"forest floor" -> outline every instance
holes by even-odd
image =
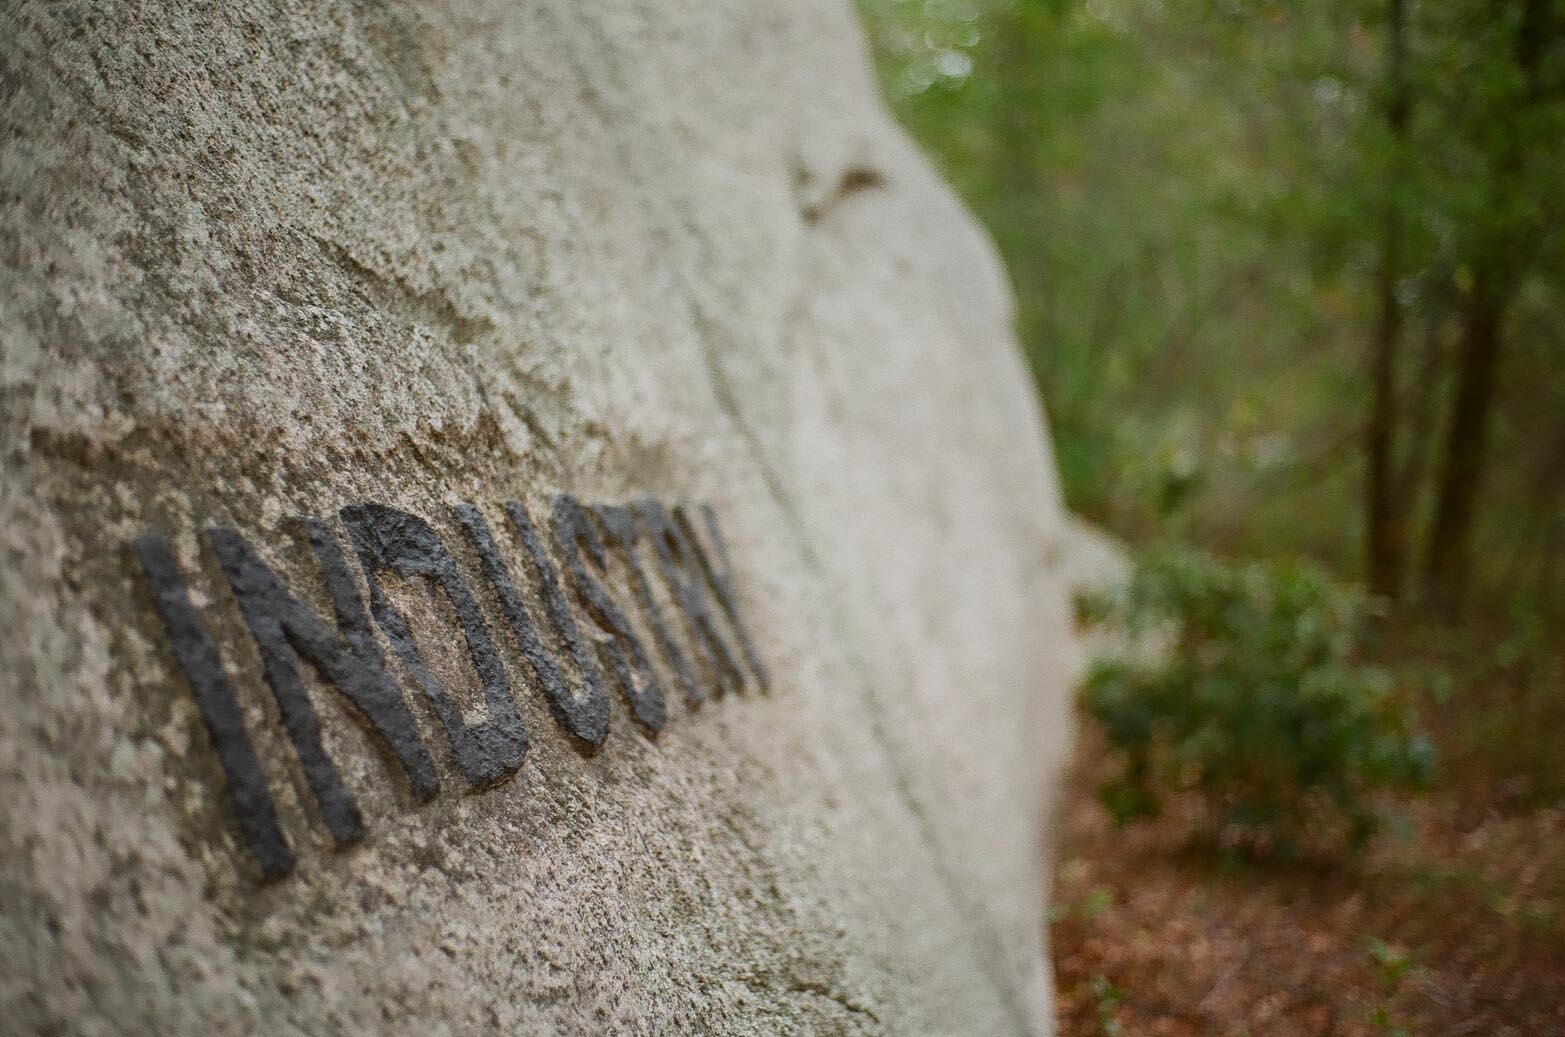
[[[1097,802],[1096,788],[1113,765],[1102,740],[1085,721],[1062,810],[1051,931],[1061,1036],[1386,1037],[1565,1035],[1565,804],[1522,794],[1480,767],[1460,767],[1431,792],[1400,807],[1405,820],[1357,858],[1265,865],[1205,848],[1190,817],[1174,809],[1158,820],[1116,828]],[[1435,732],[1438,739],[1460,742],[1459,732]]]

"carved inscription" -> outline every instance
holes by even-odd
[[[336,847],[350,846],[365,836],[365,818],[322,739],[321,721],[299,670],[302,662],[352,708],[418,804],[439,794],[442,781],[407,693],[421,694],[470,790],[501,783],[519,768],[530,745],[499,639],[506,636],[525,664],[514,684],[541,694],[560,731],[587,752],[601,746],[609,734],[611,686],[644,734],[654,737],[667,720],[667,702],[654,651],[688,704],[770,683],[737,608],[727,550],[710,507],[701,507],[699,526],[683,506],[668,508],[656,501],[590,506],[564,494],[553,499],[543,528],[519,500],[502,506],[525,566],[512,568],[481,509],[460,503],[451,517],[465,535],[504,630],[492,631],[474,586],[443,536],[425,518],[370,502],[341,508],[336,523],[312,516],[299,520],[332,605],[330,619],[303,603],[251,543],[231,528],[209,527],[203,537],[260,659],[262,677],[325,829]],[[192,693],[225,778],[239,832],[263,879],[286,877],[296,864],[230,674],[164,536],[152,531],[134,541],[134,552],[167,636],[171,656]],[[424,656],[408,620],[387,591],[386,578],[421,586],[444,601],[456,623],[452,644],[460,644],[478,678],[478,709],[464,709]],[[344,533],[368,591],[367,606],[342,547]],[[533,588],[543,616],[530,610],[523,587]]]

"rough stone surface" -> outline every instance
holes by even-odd
[[[1040,413],[1010,336],[1011,303],[992,247],[880,107],[853,15],[842,0],[575,2],[121,4],[9,3],[0,15],[0,541],[0,1029],[15,1033],[1036,1033],[1049,1031],[1043,912],[1048,801],[1067,743],[1066,691],[1077,665],[1060,563],[1065,530]],[[726,532],[742,608],[773,685],[691,705],[670,690],[667,726],[650,738],[615,697],[604,747],[591,753],[561,732],[465,547],[456,554],[480,596],[531,743],[520,772],[498,786],[466,794],[426,710],[420,714],[445,790],[417,806],[339,703],[313,684],[330,749],[364,813],[365,841],[334,852],[261,677],[261,664],[201,528],[237,529],[313,608],[331,614],[295,520],[370,501],[424,515],[458,549],[453,505],[473,501],[488,519],[535,615],[542,608],[500,504],[515,497],[542,511],[562,491],[589,501],[710,501]],[[129,544],[147,529],[166,534],[238,694],[299,865],[286,880],[257,882],[191,691],[180,678]],[[389,591],[438,636],[434,600],[409,584]],[[473,709],[478,678],[444,655],[437,665]]]

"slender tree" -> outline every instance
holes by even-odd
[[[1397,291],[1402,272],[1403,219],[1399,199],[1411,105],[1407,74],[1407,0],[1387,0],[1386,118],[1391,155],[1388,176],[1383,184],[1381,251],[1377,279],[1377,313],[1372,352],[1372,405],[1366,432],[1367,472],[1367,569],[1372,592],[1394,599],[1401,594],[1407,544],[1406,506],[1398,491],[1395,469],[1396,428],[1398,423],[1397,372],[1403,322],[1403,307]]]
[[[1528,136],[1525,132],[1529,110],[1544,99],[1542,61],[1551,53],[1558,31],[1552,0],[1523,0],[1510,51],[1519,88],[1493,116],[1501,122],[1490,156],[1487,200],[1494,217],[1478,236],[1472,264],[1472,282],[1466,299],[1459,364],[1427,557],[1426,578],[1431,604],[1449,619],[1458,616],[1464,603],[1470,570],[1472,531],[1485,474],[1488,433],[1510,306],[1523,273],[1536,230],[1526,219],[1517,217],[1519,196],[1525,188]],[[1495,4],[1495,10],[1503,12],[1508,5]]]

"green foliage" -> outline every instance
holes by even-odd
[[[1409,972],[1415,965],[1415,960],[1407,950],[1377,938],[1372,938],[1368,945],[1369,955],[1376,968],[1377,977],[1382,988],[1388,998],[1395,995]],[[1381,1003],[1372,1007],[1369,1020],[1374,1032],[1389,1037],[1410,1037],[1409,1030],[1397,1024],[1389,1004]]]
[[[1236,555],[1304,554],[1351,576],[1361,562],[1363,465],[1357,446],[1369,396],[1366,364],[1376,319],[1376,272],[1389,207],[1404,227],[1396,293],[1407,309],[1398,382],[1401,484],[1414,535],[1427,529],[1465,321],[1479,281],[1507,283],[1506,349],[1474,544],[1479,588],[1496,614],[1507,601],[1565,617],[1565,481],[1559,474],[1565,454],[1565,378],[1565,194],[1556,186],[1565,161],[1565,11],[1556,10],[1530,74],[1522,72],[1522,16],[1538,0],[1408,0],[1407,88],[1413,102],[1404,140],[1386,121],[1388,0],[860,0],[883,85],[896,112],[995,236],[1016,284],[1019,334],[1044,393],[1065,493],[1072,509],[1138,543],[1173,534]]]
[[[1373,793],[1378,789],[1417,787],[1429,777],[1433,753],[1408,707],[1394,695],[1389,675],[1357,662],[1366,615],[1364,598],[1335,583],[1318,570],[1298,564],[1225,564],[1192,553],[1173,553],[1146,560],[1119,594],[1083,603],[1089,618],[1121,625],[1139,650],[1095,665],[1085,685],[1084,704],[1126,762],[1123,774],[1103,789],[1105,805],[1120,821],[1156,812],[1168,795],[1193,791],[1210,808],[1225,833],[1254,848],[1288,849],[1324,831],[1341,833],[1355,846],[1374,829]]]
[[[1415,964],[1413,957],[1406,949],[1399,947],[1379,938],[1372,938],[1368,944],[1369,954],[1376,966],[1379,980],[1383,986],[1389,989],[1395,989]]]
[[[1093,977],[1090,985],[1093,996],[1099,1030],[1103,1037],[1123,1037],[1124,1029],[1118,1018],[1118,1010],[1124,999],[1124,992],[1106,976],[1100,974]]]

